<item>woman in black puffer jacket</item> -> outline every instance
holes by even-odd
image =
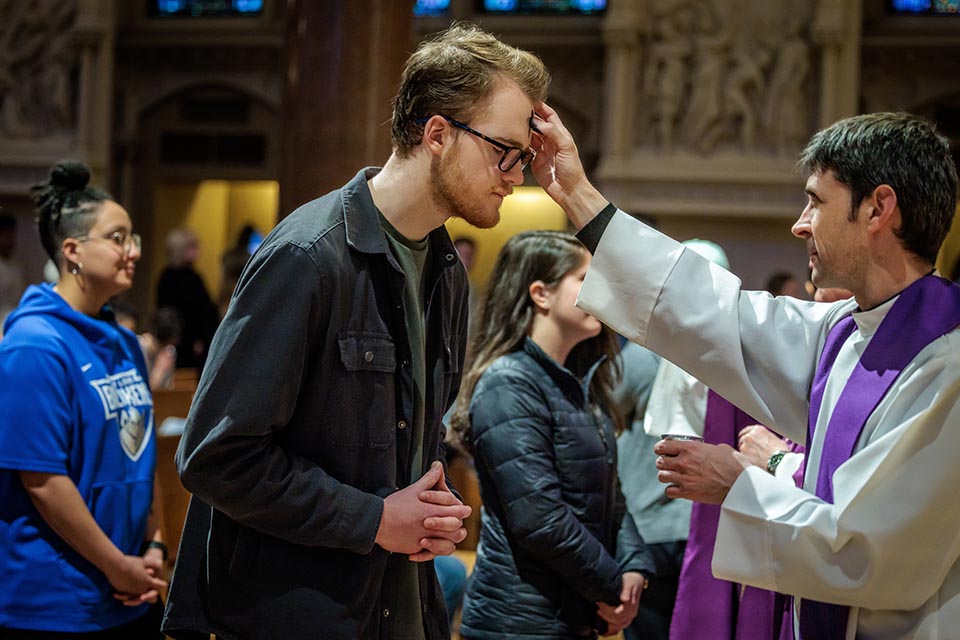
[[[635,614],[645,579],[652,573],[653,561],[625,508],[617,476],[615,431],[609,394],[615,336],[598,321],[575,307],[576,298],[591,256],[575,238],[565,233],[539,231],[519,234],[508,241],[496,262],[473,345],[474,363],[464,380],[464,389],[453,419],[454,428],[475,457],[483,502],[480,543],[475,568],[466,592],[460,634],[469,640],[592,638],[599,632],[614,633],[628,625]]]

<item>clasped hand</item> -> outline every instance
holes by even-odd
[[[631,571],[622,574],[622,587],[620,597],[620,604],[615,606],[602,602],[597,602],[598,614],[607,624],[607,634],[612,635],[618,633],[630,625],[636,615],[643,590],[645,579],[640,572]]]
[[[160,591],[168,587],[167,582],[158,577],[162,574],[163,564],[162,554],[156,550],[149,550],[144,556],[124,555],[107,575],[108,580],[115,589],[114,598],[120,601],[126,606],[134,607],[146,603],[152,603],[157,601]]]
[[[471,514],[472,508],[465,505],[447,487],[442,464],[437,460],[427,472],[415,483],[385,498],[383,514],[375,542],[387,551],[407,554],[411,561],[419,562],[431,560],[438,555],[450,555],[467,534],[462,521]]]

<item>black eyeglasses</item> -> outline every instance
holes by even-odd
[[[465,124],[447,116],[440,114],[445,120],[455,127],[463,130],[491,144],[501,151],[501,157],[498,163],[499,170],[503,172],[508,172],[519,162],[523,171],[536,156],[536,151],[530,148],[525,150],[505,144],[472,128]],[[422,118],[416,121],[419,124],[425,123],[429,118]]]

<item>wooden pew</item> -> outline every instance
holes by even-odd
[[[172,381],[172,388],[176,390],[196,390],[199,379],[199,371],[195,368],[178,368],[174,370]]]
[[[175,453],[180,441],[180,435],[164,436],[156,432],[157,452],[156,483],[159,488],[161,524],[165,541],[169,549],[167,564],[172,569],[176,557],[182,528],[191,494],[181,484],[174,460]],[[158,429],[167,417],[176,417],[185,418],[189,410],[195,389],[181,389],[157,390],[153,392],[155,428]]]
[[[459,450],[448,448],[448,471],[451,482],[460,494],[465,504],[472,507],[472,514],[463,522],[467,532],[467,537],[456,548],[466,551],[475,551],[479,541],[481,500],[478,480],[471,456]],[[457,452],[451,456],[452,450]]]

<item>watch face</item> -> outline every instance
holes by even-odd
[[[766,469],[769,473],[773,474],[780,462],[787,452],[785,451],[777,451],[771,455],[767,463]]]

